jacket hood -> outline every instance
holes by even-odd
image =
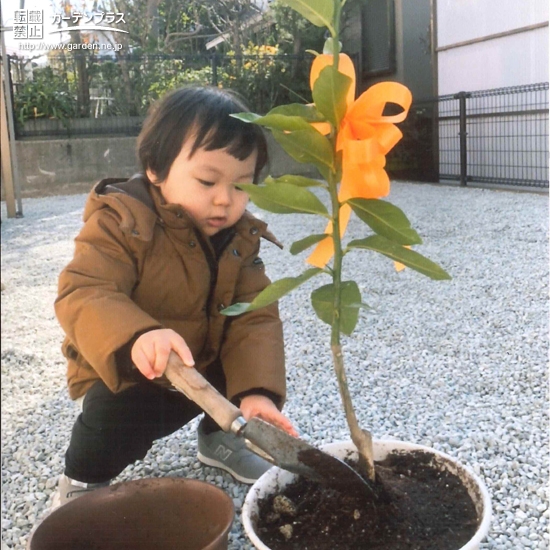
[[[96,211],[105,208],[111,208],[120,216],[120,228],[123,233],[129,234],[142,240],[148,241],[152,239],[155,224],[165,218],[168,213],[178,211],[183,213],[189,227],[196,227],[185,211],[174,205],[168,205],[164,208],[165,203],[161,196],[143,174],[136,174],[130,178],[106,178],[97,183],[88,197],[84,210],[83,219],[85,223]],[[258,231],[259,235],[282,249],[284,247],[267,228],[267,224],[246,211],[236,225],[236,229],[246,229],[245,234],[254,235],[256,231],[247,231],[254,226]],[[159,213],[159,204],[161,208]]]

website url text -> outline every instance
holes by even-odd
[[[82,50],[99,50],[120,51],[123,45],[120,43],[111,44],[85,43],[53,43],[53,44],[42,42],[21,42],[19,45],[19,50],[65,50],[69,51]]]

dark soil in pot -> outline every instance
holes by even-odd
[[[458,550],[474,536],[478,526],[478,519],[474,505],[464,485],[458,477],[433,465],[433,455],[422,451],[390,454],[383,462],[376,463],[376,495],[352,496],[353,491],[339,492],[300,477],[277,494],[270,495],[259,502],[259,516],[256,523],[256,533],[271,550],[353,550],[364,549],[375,550]]]

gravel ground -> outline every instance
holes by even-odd
[[[548,316],[547,195],[492,190],[395,183],[389,200],[403,208],[426,243],[416,248],[450,271],[453,281],[434,282],[410,270],[396,274],[391,261],[369,252],[356,252],[347,257],[346,279],[356,279],[371,310],[363,313],[354,335],[345,339],[345,359],[359,421],[379,438],[392,437],[429,445],[453,455],[470,466],[484,479],[493,498],[494,518],[485,548],[549,548],[547,483],[548,477],[548,398],[547,394]],[[30,529],[45,516],[63,461],[63,456],[77,410],[65,391],[65,365],[59,349],[63,337],[52,310],[58,274],[71,257],[74,237],[79,230],[85,195],[26,199],[23,219],[8,219],[2,210],[2,416],[2,548],[23,549]],[[309,290],[329,281],[313,280],[281,302],[287,346],[289,398],[286,410],[305,439],[317,444],[348,438],[328,351],[328,327],[317,321],[309,306]],[[201,467],[196,458],[196,422],[156,443],[143,462],[127,467],[118,480],[168,476],[203,479],[221,487],[233,497],[238,512],[230,537],[230,550],[250,548],[240,524],[240,510],[247,488],[219,470]],[[320,232],[324,222],[309,216],[277,216],[261,213],[279,239],[288,245],[310,231]],[[266,243],[261,254],[273,279],[303,271],[305,253],[296,258]],[[360,221],[351,221],[347,236],[357,238],[366,234]]]

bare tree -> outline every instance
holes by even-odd
[[[242,53],[246,38],[250,32],[248,24],[251,17],[260,13],[259,9],[252,0],[208,0],[201,3],[207,12],[210,25],[220,34],[227,34],[233,51],[237,54]]]
[[[78,28],[78,19],[71,16],[78,10],[70,0],[61,0],[61,8],[64,14],[67,18],[67,26],[70,38],[70,43],[76,45],[73,49],[76,72],[77,84],[77,115],[81,117],[85,117],[89,116],[90,110],[89,78],[86,58],[82,53],[81,46],[83,42],[82,37],[80,32],[76,30],[70,30]]]

